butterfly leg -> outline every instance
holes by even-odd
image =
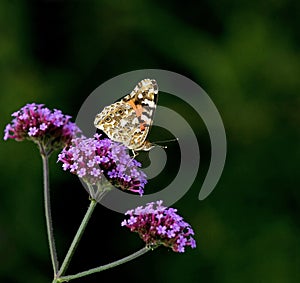
[[[130,159],[127,163],[125,171],[126,170],[131,166],[132,166],[133,162],[134,159],[135,161],[135,157],[138,156],[139,153],[133,150],[131,150],[133,155],[133,157],[132,155]]]
[[[139,153],[135,151],[132,149],[132,155],[133,153],[132,159],[135,159],[136,155],[137,157]]]

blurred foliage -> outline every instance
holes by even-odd
[[[209,139],[201,136],[204,156],[199,175],[189,193],[175,205],[195,229],[198,248],[183,255],[160,249],[126,265],[79,280],[83,282],[114,281],[121,276],[123,282],[214,282],[218,283],[237,282],[299,282],[300,250],[300,201],[298,168],[300,153],[299,141],[300,77],[299,38],[298,34],[300,2],[295,0],[239,1],[228,0],[214,1],[129,1],[31,0],[0,1],[0,86],[1,130],[10,120],[10,114],[29,102],[45,103],[48,107],[61,109],[74,117],[85,99],[97,86],[114,76],[137,69],[153,68],[170,70],[187,76],[203,87],[219,109],[225,125],[228,141],[228,158],[222,177],[214,192],[201,203],[197,198],[209,160]],[[31,282],[49,282],[52,275],[46,239],[43,211],[41,162],[36,148],[28,142],[1,141],[1,155],[0,164],[3,180],[0,198],[0,281],[8,283]],[[123,216],[98,206],[70,266],[69,274],[112,261],[133,252],[143,245],[138,238],[119,227]],[[56,163],[56,155],[51,158],[51,178],[54,226],[61,261],[83,215],[88,204],[87,195],[76,178],[63,172]],[[203,125],[199,125],[198,131],[204,136]]]

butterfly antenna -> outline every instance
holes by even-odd
[[[158,146],[162,148],[167,148],[167,146],[160,145],[159,143],[163,143],[174,142],[180,140],[178,138],[174,138],[174,139],[165,140],[159,141],[154,142],[156,143],[152,143],[153,145]]]
[[[152,145],[165,149],[168,147],[166,146],[160,145],[155,143],[152,143]]]

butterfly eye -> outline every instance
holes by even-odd
[[[124,111],[120,109],[119,111],[118,109],[118,114],[123,115],[124,113]]]
[[[111,117],[107,116],[105,119],[105,122],[111,122],[112,118],[111,120]]]

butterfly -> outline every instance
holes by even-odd
[[[130,94],[126,95],[118,101],[104,108],[101,113],[97,114],[94,121],[94,126],[102,131],[112,140],[124,144],[127,148],[132,150],[134,156],[137,156],[136,151],[148,151],[156,145],[147,140],[148,134],[152,124],[158,100],[158,87],[157,82],[153,79],[144,79],[138,83]]]

